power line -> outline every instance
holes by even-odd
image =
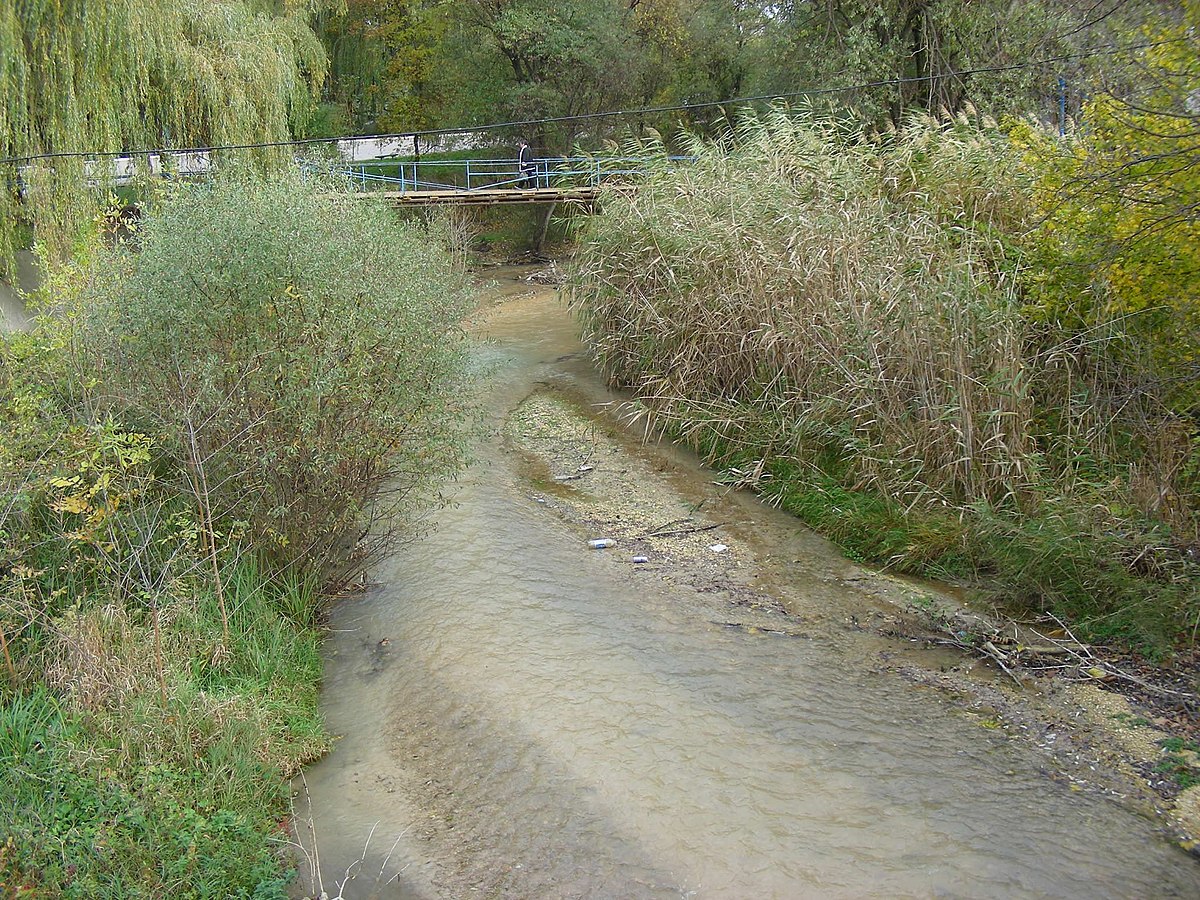
[[[875,88],[927,82],[984,74],[996,74],[1103,55],[1125,53],[1188,41],[1190,38],[1173,38],[1131,45],[1107,45],[1083,52],[1046,57],[1028,62],[951,71],[942,74],[888,79],[839,87],[802,89],[797,91],[755,95],[712,101],[608,111],[476,125],[369,135],[357,135],[181,148],[163,148],[115,151],[65,151],[0,158],[0,165],[66,158],[127,158],[169,153],[177,155],[239,150],[267,149],[332,144],[353,140],[383,141],[457,134],[465,134],[559,123],[589,121],[616,117],[687,111],[758,102],[831,95]]]

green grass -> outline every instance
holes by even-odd
[[[1169,755],[1154,767],[1154,772],[1167,776],[1177,785],[1180,790],[1185,790],[1200,785],[1200,770],[1195,769],[1179,756]]]
[[[58,700],[43,688],[5,694],[0,705],[0,844],[9,846],[0,866],[0,883],[38,885],[32,896],[79,898],[205,897],[284,898],[289,866],[272,843],[289,811],[288,775],[329,747],[316,703],[320,669],[318,634],[281,613],[280,602],[310,608],[314,597],[283,597],[294,589],[267,585],[254,566],[242,564],[229,579],[231,640],[225,660],[213,665],[214,637],[222,630],[213,598],[202,597],[194,610],[180,610],[162,636],[175,661],[166,672],[168,693],[165,707],[153,681],[89,709]],[[154,653],[148,628],[138,630],[144,653]]]
[[[354,172],[364,171],[368,174],[399,178],[399,166],[404,166],[404,177],[411,178],[411,163],[420,161],[418,175],[422,181],[461,184],[465,182],[465,169],[462,163],[467,160],[516,160],[516,147],[509,151],[504,149],[451,151],[440,153],[422,153],[419,159],[412,155],[403,155],[393,158],[368,161],[348,164],[348,168]],[[437,162],[445,162],[449,165],[437,166]],[[471,183],[477,183],[474,176]]]
[[[1080,639],[1124,645],[1155,659],[1168,654],[1200,617],[1200,571],[1182,555],[1169,550],[1169,535],[1154,522],[1130,520],[1118,531],[1081,502],[1043,503],[1029,510],[995,509],[983,504],[942,514],[919,507],[908,509],[880,494],[846,485],[846,470],[834,453],[816,454],[817,465],[776,458],[769,461],[758,489],[767,499],[834,541],[849,558],[905,574],[974,584],[978,597],[1020,616],[1050,612],[1073,624]],[[689,438],[718,468],[746,471],[769,449],[767,439],[734,449],[709,429],[689,431]],[[1129,562],[1145,551],[1145,571],[1139,572]]]

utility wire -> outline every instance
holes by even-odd
[[[565,122],[578,122],[617,117],[693,110],[766,101],[823,96],[881,87],[888,87],[984,74],[995,74],[1104,55],[1132,52],[1191,40],[1185,37],[1128,45],[1106,45],[1089,51],[1042,58],[1028,62],[951,71],[942,74],[888,79],[839,87],[813,88],[789,92],[754,95],[704,102],[607,111],[485,124],[381,134],[297,139],[281,141],[175,148],[111,151],[65,151],[0,158],[0,165],[66,158],[106,158],[137,157],[165,153],[177,155],[329,144],[351,141],[383,141],[457,134],[466,134]]]

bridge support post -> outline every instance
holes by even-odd
[[[539,232],[534,252],[535,256],[539,257],[543,257],[548,228],[552,215],[557,203],[552,201],[546,205],[546,211]]]

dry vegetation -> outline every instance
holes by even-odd
[[[1036,222],[1030,174],[1006,137],[989,122],[919,120],[897,134],[868,137],[830,119],[781,113],[746,121],[722,143],[695,142],[695,164],[661,168],[636,194],[611,196],[584,236],[570,284],[571,301],[584,318],[586,338],[611,380],[632,387],[660,424],[836,538],[852,553],[907,571],[984,577],[1003,598],[1071,614],[1095,635],[1116,635],[1160,650],[1197,623],[1196,570],[1186,551],[1195,521],[1187,477],[1188,429],[1162,412],[1118,319],[1079,333],[1057,332],[1028,316],[1023,244]],[[1164,516],[1164,496],[1173,500],[1174,519]]]

